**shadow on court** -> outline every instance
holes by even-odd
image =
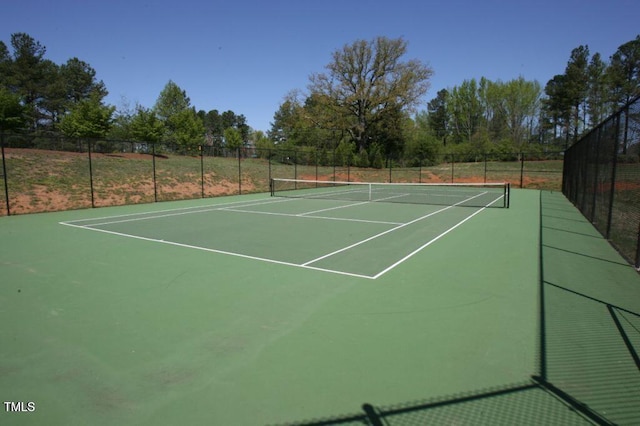
[[[447,398],[426,400],[390,407],[375,407],[370,404],[363,404],[360,413],[346,416],[322,419],[306,422],[291,423],[291,425],[308,426],[333,425],[462,425],[531,425],[546,424],[583,425],[589,423],[576,413],[539,383],[531,381],[504,387],[457,395]]]
[[[541,272],[540,377],[555,388],[573,408],[597,424],[640,424],[640,360],[638,356],[640,349],[640,280],[637,274],[602,237],[596,238],[590,224],[561,194],[541,192]],[[545,216],[544,212],[549,207],[562,211],[560,219]]]
[[[292,425],[428,425],[451,424],[459,425],[532,424],[576,425],[581,424],[640,424],[640,277],[592,227],[561,193],[542,192],[540,199],[540,261],[538,370],[518,384],[391,406],[379,406],[365,402],[355,414],[288,423]],[[552,210],[554,215],[546,215],[547,210]]]

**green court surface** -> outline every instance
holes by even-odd
[[[491,208],[278,198],[266,194],[6,217],[0,220],[0,395],[3,401],[33,402],[34,412],[0,412],[0,424],[97,425],[128,424],[157,425],[192,424],[248,425],[283,424],[583,424],[605,421],[627,425],[640,421],[640,365],[636,359],[640,344],[640,278],[560,194],[530,190],[512,190],[510,208]]]

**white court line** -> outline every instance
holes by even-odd
[[[317,210],[298,214],[295,216],[299,216],[302,217],[307,215],[311,215],[315,213],[317,213],[334,210],[351,207],[367,204],[370,202],[366,201],[364,202],[359,202],[357,203],[334,207]]]
[[[311,216],[306,213],[302,214],[297,214],[283,213],[271,212],[257,211],[247,210],[228,208],[218,210],[242,213],[257,214],[277,216],[294,217],[314,219],[332,220],[339,221],[343,221],[365,223],[379,224],[392,225],[400,225],[403,224],[399,222],[379,221],[362,219],[344,218],[335,217],[317,216]]]
[[[375,202],[385,201],[388,200],[408,196],[413,194],[405,193],[404,194],[400,194],[378,199],[372,200]]]
[[[451,208],[484,194],[485,193],[481,193],[453,205],[441,209],[406,223],[403,223],[391,229],[339,250],[305,263],[299,264],[271,259],[258,257],[237,253],[168,241],[111,231],[92,227],[97,225],[76,225],[70,222],[59,222],[59,224],[71,227],[99,232],[146,241],[159,243],[238,257],[271,263],[325,272],[354,277],[374,280],[393,269],[464,223],[499,200],[501,197],[493,201],[486,206],[478,210],[398,261],[373,276],[365,275],[311,266],[310,264],[357,246],[371,240]],[[175,211],[184,209],[172,209],[164,211]],[[313,218],[313,216],[297,216],[300,217],[306,217]],[[130,216],[132,215],[121,215],[118,217]],[[227,208],[219,208],[218,210],[223,210]],[[240,202],[235,202],[230,204],[237,204]],[[254,213],[265,213],[263,212],[251,212]],[[90,220],[100,219],[102,218],[95,218]],[[108,219],[108,216],[101,219]]]
[[[113,221],[96,223],[92,224],[84,225],[86,227],[91,227],[122,223],[146,220],[150,220],[160,218],[171,217],[191,214],[204,213],[214,211],[221,211],[226,210],[229,208],[221,207],[216,207],[210,206],[201,210],[193,211],[181,211],[159,215],[151,215],[157,212],[145,213],[141,214],[149,214],[150,216],[132,218]],[[249,204],[240,207],[245,207],[259,205],[289,201],[293,201],[293,199],[282,199],[278,200]],[[100,218],[89,219],[89,220],[110,219],[110,217],[106,217]],[[133,216],[130,213],[129,215],[113,216],[113,218],[129,216]],[[77,221],[71,221],[69,222],[59,222],[62,224],[70,224]]]
[[[441,238],[461,225],[487,208],[500,199],[500,197],[479,210],[476,211],[453,226],[443,232],[404,257],[383,270],[377,274],[373,276],[373,279],[376,279],[384,274],[389,271],[393,269],[433,243]]]
[[[62,222],[60,224],[71,227],[110,234],[125,237],[146,241],[165,244],[179,247],[199,250],[209,252],[227,255],[254,260],[283,265],[296,267],[343,275],[360,278],[370,279],[374,279],[373,277],[365,275],[316,267],[303,265],[271,259],[258,257],[237,253],[191,245],[175,242],[139,236],[112,231],[96,228],[92,228],[85,226]]]
[[[253,205],[274,203],[279,202],[290,201],[293,199],[281,199],[275,200],[269,199],[269,201],[265,201],[259,202],[246,200],[203,206],[195,206],[161,210],[117,215],[82,219],[77,219],[68,221],[60,222],[62,224],[70,224],[78,222],[83,222],[97,220],[110,219],[135,216],[150,215],[158,213],[175,212],[187,210],[199,209],[224,208],[219,206],[234,205],[236,204],[251,203],[247,205]],[[197,213],[200,211],[196,211],[193,213]]]
[[[319,199],[326,200],[326,199],[339,201],[341,199],[331,198],[331,196],[343,194],[350,194],[354,193],[361,194],[368,194],[368,190],[359,189],[348,189],[340,191],[333,190],[321,191],[311,188],[302,188],[300,189],[295,189],[292,191],[299,191],[312,190],[311,194],[314,194],[311,196],[307,196],[306,197],[307,193],[303,193],[303,195],[297,196],[292,196],[286,195],[287,190],[276,191],[274,197],[293,198],[298,198]],[[326,182],[332,182],[331,180]]]
[[[353,244],[335,251],[322,256],[311,260],[302,264],[302,266],[306,266],[332,256],[358,246],[387,234],[395,231],[404,227],[412,224],[429,217],[447,210],[472,199],[487,194],[484,192],[459,202],[455,204],[441,209],[400,225]]]

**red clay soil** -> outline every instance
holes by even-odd
[[[61,191],[44,185],[36,184],[30,186],[27,192],[16,193],[9,190],[11,214],[21,214],[67,210],[91,207],[91,194],[88,183],[73,186],[70,191]],[[154,196],[153,181],[139,181],[134,184],[126,183],[103,185],[98,182],[94,182],[94,205],[98,207],[153,202]],[[202,194],[202,188],[199,175],[193,182],[164,181],[157,186],[158,200],[174,200],[200,198]],[[87,157],[88,153],[54,151],[17,148],[5,148],[4,152],[7,159],[28,157],[36,154],[63,161],[81,157]],[[216,180],[214,174],[205,174],[204,197],[238,194],[238,183],[225,180]],[[152,155],[137,153],[123,153],[111,154],[91,153],[94,158],[116,158],[149,160]],[[256,191],[255,183],[246,180],[242,182],[242,193]],[[0,201],[0,217],[7,214],[6,202],[4,192],[4,188],[0,188],[2,194]],[[166,157],[156,156],[161,160]]]

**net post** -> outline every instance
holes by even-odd
[[[372,202],[372,185],[370,182],[368,185],[368,201]]]
[[[510,207],[510,192],[511,186],[509,182],[507,182],[505,186],[505,207],[508,208]]]
[[[270,178],[269,182],[270,196],[273,197],[274,195],[274,179],[272,178]]]

